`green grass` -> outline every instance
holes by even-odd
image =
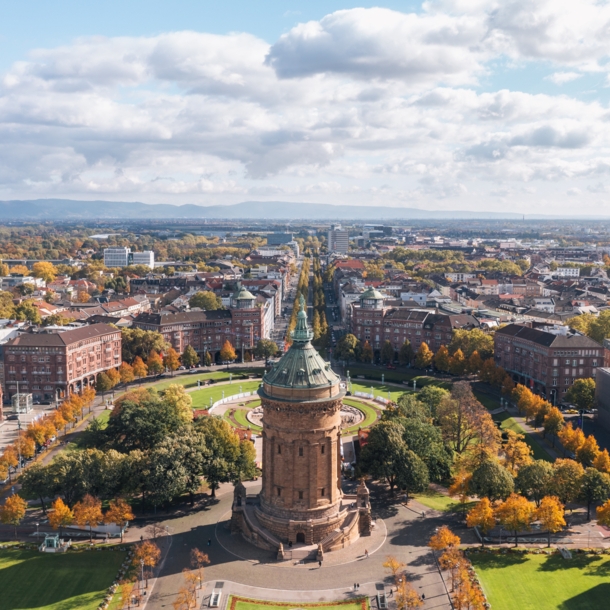
[[[390,392],[391,400],[396,401],[401,396],[409,391],[408,388],[402,389],[392,386],[384,384],[372,382],[367,383],[365,382],[352,380],[351,387],[352,385],[351,391],[354,393],[358,391],[370,394],[371,392],[371,385],[373,388],[373,392],[376,397],[380,396],[387,399],[388,397],[388,392]]]
[[[413,369],[395,370],[361,368],[357,366],[348,366],[346,367],[350,372],[351,379],[357,378],[361,374],[367,379],[377,380],[380,381],[383,374],[385,381],[399,383],[406,381],[410,382],[412,388],[412,380],[415,378],[418,389],[427,385],[434,385],[440,387],[449,388],[452,382],[440,380],[434,377],[425,375],[420,375],[417,370]]]
[[[227,608],[231,610],[284,610],[298,608],[315,608],[321,610],[368,610],[370,607],[368,598],[362,598],[355,600],[345,600],[345,601],[309,603],[301,602],[271,602],[246,598],[242,598],[237,596],[231,596],[228,601]]]
[[[193,400],[193,408],[210,408],[210,397],[213,403],[223,398],[223,391],[226,398],[240,393],[240,385],[242,392],[251,392],[257,390],[260,384],[260,380],[252,381],[245,381],[237,380],[231,384],[215,385],[191,392],[190,395]]]
[[[229,374],[232,374],[233,380],[237,379],[239,380],[244,378],[244,375],[251,374],[260,374],[263,369],[231,369],[229,372],[225,371],[220,371],[198,374],[189,374],[172,378],[153,384],[150,386],[159,391],[166,389],[169,385],[176,384],[182,385],[187,388],[196,387],[198,380],[205,381],[205,380],[224,381],[229,381]]]
[[[564,560],[558,555],[527,555],[523,556],[511,555],[480,554],[472,553],[470,558],[475,568],[493,610],[578,610],[588,610],[608,608],[610,593],[610,559],[599,557],[575,557],[571,560]]]
[[[479,402],[486,408],[491,411],[497,409],[501,407],[500,401],[493,397],[478,391],[473,391],[473,393]]]
[[[30,609],[45,610],[95,610],[104,597],[106,589],[111,585],[125,556],[123,552],[95,551],[68,552],[64,554],[50,554],[21,550],[1,550],[0,555],[0,610]]]
[[[342,401],[347,405],[352,406],[363,412],[365,416],[363,421],[356,425],[346,429],[341,433],[344,435],[352,435],[356,433],[359,428],[368,428],[376,422],[380,412],[369,405],[357,400],[346,398]]]
[[[250,428],[254,431],[259,432],[263,429],[262,428],[250,422],[247,418],[247,411],[251,409],[238,408],[234,410],[233,416],[236,422],[243,428]],[[254,408],[254,405],[251,406]]]
[[[415,500],[431,509],[443,512],[455,512],[463,510],[469,510],[476,502],[467,502],[464,507],[458,500],[429,488],[427,491],[413,496]]]

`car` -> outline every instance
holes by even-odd
[[[186,367],[185,366],[182,366],[178,367],[178,370],[186,370]]]
[[[397,367],[391,364],[389,364],[385,367],[390,370],[395,370],[396,368]]]

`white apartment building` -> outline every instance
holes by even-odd
[[[575,278],[580,276],[580,268],[576,267],[575,268],[567,267],[559,267],[553,274],[558,277],[571,278]]]
[[[132,252],[132,265],[142,265],[147,266],[152,269],[154,269],[155,263],[154,251],[144,251],[142,252]]]
[[[107,267],[124,267],[129,265],[129,256],[131,252],[131,249],[126,247],[118,247],[116,248],[108,248],[104,249],[104,265]]]
[[[341,225],[332,225],[328,233],[328,242],[327,247],[329,253],[347,254],[349,247],[349,232],[341,227]]]
[[[147,266],[152,269],[154,268],[154,251],[133,252],[127,247],[118,247],[116,248],[108,248],[104,249],[104,262],[105,266],[110,268],[117,267],[124,267],[132,265],[142,265]]]

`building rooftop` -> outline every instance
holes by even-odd
[[[557,334],[516,324],[510,324],[496,331],[496,334],[510,336],[542,345],[546,347],[561,348],[601,348],[600,344],[586,336],[577,333]]]
[[[340,380],[331,368],[329,363],[325,362],[311,343],[314,334],[308,326],[304,299],[301,299],[301,308],[297,316],[297,323],[292,335],[293,342],[290,348],[284,355],[263,378],[264,384],[277,387],[288,388],[301,388],[306,389],[335,386]]]

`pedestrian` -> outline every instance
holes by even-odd
[[[357,584],[355,582],[353,586],[354,592],[357,588]]]
[[[393,594],[394,592],[392,588],[390,588],[390,591],[388,597],[393,597]]]
[[[422,518],[425,518],[425,511],[422,511]]]
[[[322,565],[322,561],[320,560],[318,561],[319,565],[319,567],[320,569]]]
[[[422,593],[422,597],[421,595],[422,600],[425,600],[426,596],[425,597],[425,593]]]
[[[210,546],[211,546],[211,539],[212,538],[208,539],[208,541],[207,545]]]
[[[365,558],[368,558],[369,555],[368,550],[365,549]]]

